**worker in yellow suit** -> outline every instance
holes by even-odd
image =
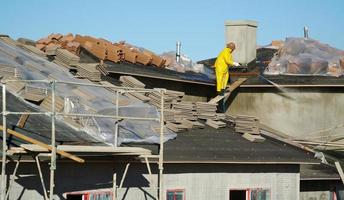
[[[218,94],[224,95],[226,87],[228,82],[229,76],[228,70],[228,66],[236,66],[236,67],[240,66],[240,64],[236,62],[233,61],[232,54],[235,49],[235,43],[231,42],[226,45],[226,47],[219,54],[215,62],[216,81],[217,91]]]

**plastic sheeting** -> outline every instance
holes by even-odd
[[[169,51],[171,52],[166,52],[160,55],[162,57],[167,60],[165,62],[169,65],[165,68],[172,70],[183,73],[190,71],[204,75],[209,79],[215,79],[214,70],[212,70],[206,67],[202,64],[197,64],[192,61],[187,55],[182,54],[180,57],[180,61],[178,64],[176,61],[176,52],[174,51]]]
[[[19,47],[8,44],[0,40],[0,65],[15,68],[16,72],[22,80],[53,80],[83,83],[91,83],[90,81],[82,79],[77,79],[70,74],[68,69],[58,65],[43,58],[24,50]],[[60,97],[64,102],[64,110],[61,112],[68,113],[98,114],[115,115],[115,106],[113,102],[115,98],[115,94],[103,88],[98,87],[82,86],[61,83],[56,85],[56,96]],[[92,138],[90,142],[99,142],[113,145],[116,119],[108,118],[84,117],[72,117],[64,118],[58,115],[59,120],[80,131],[84,131]],[[119,122],[119,129],[118,144],[132,142],[155,143],[160,143],[160,133],[159,131],[160,123],[156,121],[123,120]],[[153,106],[137,101],[128,98],[120,94],[119,101],[119,115],[124,116],[151,118],[159,118],[159,111]],[[39,88],[46,89],[48,96],[50,92],[50,88],[49,84],[43,83],[27,83],[25,87],[29,86]],[[164,141],[174,138],[176,134],[171,132],[166,129]],[[24,100],[24,102],[37,110],[45,111],[42,107]],[[13,95],[15,95],[22,99],[24,90]]]
[[[341,56],[344,56],[344,51],[331,47],[329,45],[320,43],[320,42],[312,39],[298,38],[287,38],[283,46],[279,50],[273,58],[271,62],[265,70],[264,74],[270,75],[281,74],[288,74],[311,75],[320,75],[339,76],[343,74],[344,70],[340,66],[339,61]]]

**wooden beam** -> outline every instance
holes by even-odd
[[[30,137],[24,135],[15,131],[8,129],[7,128],[7,133],[14,136],[26,141],[30,143],[35,144],[39,146],[49,150],[51,151],[52,149],[52,147],[44,143]],[[60,155],[68,158],[80,163],[84,163],[85,161],[81,158],[66,152],[61,150],[57,150],[56,153],[60,154]],[[3,129],[3,127],[1,124],[0,126],[0,131],[4,130]]]
[[[232,92],[237,88],[244,82],[248,79],[246,78],[240,78],[236,81],[226,89],[226,91],[224,95],[219,95],[209,101],[208,103],[217,103],[221,100],[223,99],[228,100],[226,99],[230,96],[231,92]]]
[[[23,128],[25,125],[28,119],[29,115],[30,114],[22,114],[20,117],[20,118],[17,123],[16,126],[19,128]]]
[[[109,153],[115,155],[151,155],[151,151],[140,147],[122,147],[102,146],[95,146],[75,145],[59,145],[58,147],[57,145],[57,150],[60,150],[68,152],[87,153]],[[21,144],[20,146],[27,150],[34,152],[48,152],[48,150],[37,145],[33,144]]]
[[[95,146],[75,145],[61,145],[57,147],[59,148],[57,149],[62,150],[70,152],[74,152],[97,153],[137,153],[138,155],[147,154],[151,154],[151,152],[150,150],[138,147],[122,147],[102,146]]]
[[[246,78],[240,78],[231,85],[230,86],[227,90],[228,92],[232,92],[237,88],[248,79]]]

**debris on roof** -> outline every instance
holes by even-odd
[[[344,55],[344,51],[331,47],[316,40],[304,38],[287,38],[284,43],[273,58],[271,62],[265,70],[264,74],[271,75],[279,74],[298,75],[318,75],[339,76],[343,74],[344,70],[340,65],[340,60]]]
[[[242,137],[252,142],[261,142],[265,141],[265,138],[260,135],[259,119],[253,116],[246,116],[240,115],[235,118],[235,131],[238,133],[243,133]]]
[[[23,45],[7,37],[0,37],[0,72],[4,80],[54,80],[79,83],[93,83],[101,80],[100,73],[96,67],[102,63],[79,63],[79,57],[65,49],[57,48],[55,56],[49,58],[41,55],[46,54],[32,46],[29,46],[37,50],[32,51],[27,48],[23,48]],[[56,87],[56,106],[59,111],[63,110],[64,113],[83,113],[100,114],[115,113],[115,105],[113,101],[115,93],[104,88],[95,88],[66,84],[61,84]],[[114,129],[115,119],[106,118],[74,116],[66,117],[59,116],[57,119],[80,132],[85,132],[89,135],[90,141],[94,141],[109,144],[113,144]],[[37,111],[46,111],[50,109],[51,97],[50,84],[42,83],[9,82],[6,86],[12,94],[21,99],[23,103]],[[138,142],[159,143],[159,132],[154,127],[159,122],[147,121],[138,123],[134,120],[121,120],[120,124],[118,143],[127,142]],[[156,107],[144,103],[136,99],[130,99],[120,93],[119,100],[119,114],[126,116],[135,114],[136,117],[160,117]],[[46,45],[53,44],[57,41],[63,40],[64,36],[58,34],[54,34],[45,39],[40,40],[40,43]],[[166,130],[164,141],[175,137],[174,133]],[[77,70],[77,77],[68,71],[72,68]],[[23,111],[21,110],[11,110],[14,111]],[[88,79],[79,79],[84,77]]]
[[[109,41],[102,38],[96,38],[89,36],[74,35],[70,33],[66,35],[56,34],[50,34],[48,37],[37,40],[36,47],[50,55],[52,49],[63,48],[76,55],[79,56],[81,49],[84,49],[100,60],[107,60],[116,63],[123,61],[125,61],[136,64],[136,63],[144,65],[153,65],[157,67],[165,67],[166,60],[152,52],[148,50],[142,48],[138,48],[134,46],[122,41],[117,43],[113,43]]]
[[[166,52],[161,54],[160,56],[162,56],[165,60],[166,58],[167,69],[170,69],[175,71],[184,73],[187,71],[192,71],[196,73],[201,73],[206,75],[210,77],[212,77],[212,70],[211,70],[203,65],[203,64],[194,63],[187,55],[183,54],[180,55],[180,60],[178,63],[176,60],[176,52],[174,51],[169,51],[171,52]]]

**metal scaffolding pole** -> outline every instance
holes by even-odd
[[[159,200],[163,200],[163,162],[164,141],[164,94],[165,90],[161,89],[160,91],[161,95],[160,116],[160,140],[159,159],[159,196]]]
[[[50,183],[49,200],[53,200],[54,190],[54,173],[56,169],[56,149],[55,138],[56,140],[55,131],[55,114],[56,116],[55,109],[55,87],[56,82],[54,81],[51,82],[52,100],[52,106],[51,121],[52,119],[51,127],[52,125],[51,134],[51,145],[52,149],[50,167]]]
[[[9,185],[7,190],[5,199],[8,199],[12,185],[13,185],[17,171],[19,167],[21,159],[21,155],[19,155],[19,157],[17,161],[16,162],[15,168],[11,177],[10,176],[10,180]]]
[[[114,143],[114,147],[117,147],[118,145],[118,137],[119,127],[119,123],[120,119],[118,117],[117,119],[117,120],[115,124],[115,128]],[[117,118],[119,114],[119,91],[116,91],[116,116]]]
[[[46,187],[44,181],[43,174],[41,168],[39,156],[38,154],[36,157],[35,155],[35,160],[36,164],[40,179],[44,195],[44,200],[48,200],[48,197]]]
[[[158,158],[159,179],[158,188],[158,199],[163,200],[163,170],[164,132],[164,97],[165,89],[157,89],[153,90],[161,92],[160,116],[159,118],[139,117],[128,117],[119,115],[119,95],[126,92],[143,92],[152,91],[152,89],[132,88],[122,88],[114,87],[116,90],[116,106],[115,115],[90,114],[68,113],[70,114],[56,112],[55,104],[56,102],[56,84],[70,84],[86,86],[103,87],[108,87],[108,86],[89,84],[59,81],[37,80],[7,80],[7,82],[41,83],[50,83],[51,89],[52,99],[51,112],[7,112],[6,107],[6,84],[3,82],[2,94],[2,99],[3,107],[2,105],[3,123],[3,143],[2,166],[0,194],[0,200],[6,200],[6,152],[8,147],[6,142],[7,134],[7,127],[6,125],[7,115],[19,115],[23,114],[38,115],[50,115],[51,119],[51,148],[50,173],[49,196],[49,200],[53,200],[54,196],[56,161],[56,153],[57,153],[55,124],[56,116],[62,116],[97,117],[117,119],[118,121],[123,119],[136,120],[160,121],[160,136],[159,155],[155,155],[154,158]],[[116,123],[116,130],[114,138],[114,146],[117,147],[118,143],[118,123]],[[114,183],[113,187],[114,195],[117,193],[116,176],[115,172],[113,176]],[[126,169],[124,176],[121,180],[120,187],[122,187],[128,169]],[[146,156],[145,159],[149,173],[151,175],[148,159]],[[41,170],[39,165],[39,170],[41,181],[43,181],[43,178]],[[45,192],[45,197],[47,200],[47,192]],[[42,182],[43,187],[44,189],[44,182]],[[36,159],[36,163],[40,161]],[[128,163],[128,168],[130,163]]]
[[[4,82],[2,85],[2,107],[3,123],[2,146],[2,161],[1,180],[1,196],[0,194],[1,200],[5,200],[6,196],[6,158],[7,146],[6,141],[7,137],[6,135],[7,131],[6,120],[6,85]]]

